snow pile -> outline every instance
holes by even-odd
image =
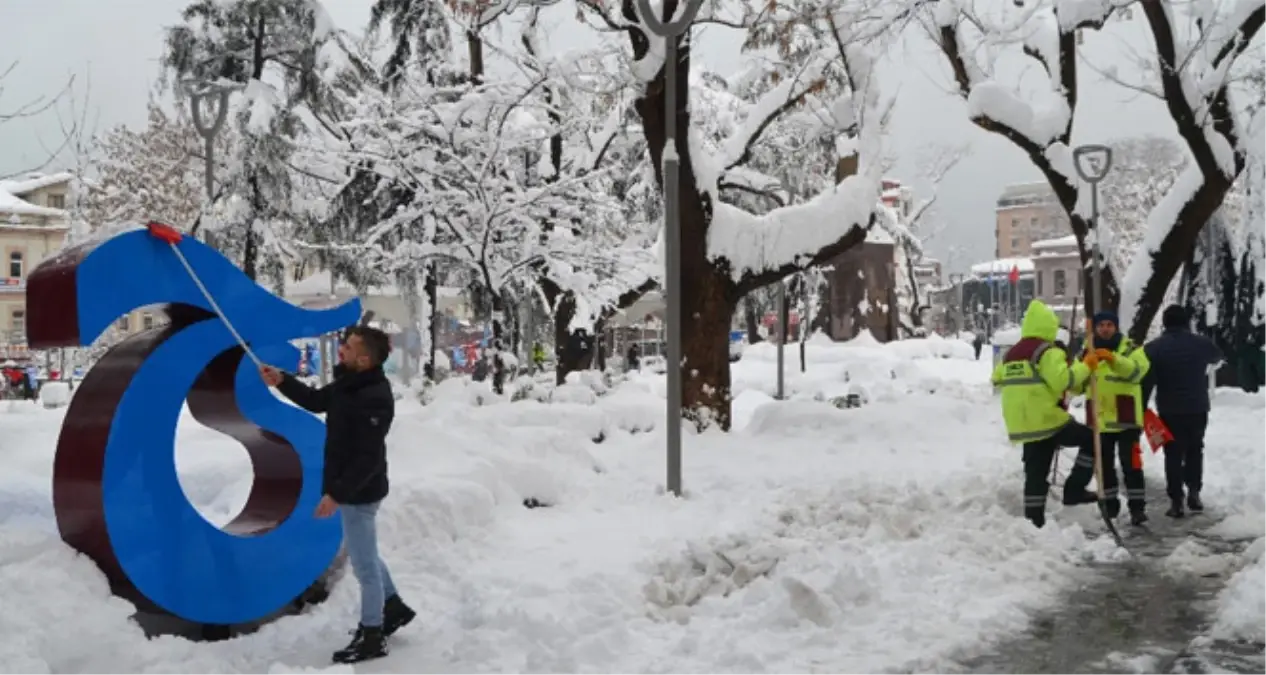
[[[393,640],[393,651],[374,671],[823,671],[870,672],[945,670],[1026,626],[1032,614],[1058,601],[1083,578],[1076,570],[1086,560],[1116,560],[1120,551],[1096,529],[1088,536],[1068,510],[1051,502],[1047,528],[1036,530],[1020,517],[1020,452],[1005,442],[985,363],[956,357],[936,340],[899,345],[810,343],[808,373],[788,372],[797,399],[778,403],[764,393],[775,374],[765,345],[736,365],[735,432],[686,433],[683,442],[685,500],[664,496],[663,377],[640,373],[609,385],[600,378],[578,375],[553,401],[492,395],[485,384],[452,379],[429,390],[426,404],[409,395],[400,399],[389,445],[393,489],[379,518],[382,553],[404,595],[427,616]],[[0,596],[25,609],[0,615],[0,663],[31,672],[346,672],[327,669],[330,651],[345,642],[359,596],[350,575],[339,581],[327,603],[224,643],[193,643],[174,638],[147,639],[128,618],[133,608],[110,595],[101,572],[58,540],[49,491],[52,457],[64,409],[46,410],[28,403],[3,414],[0,451],[7,463],[0,484]],[[177,470],[187,495],[213,522],[224,522],[240,508],[250,488],[249,461],[242,449],[187,419],[178,433]],[[873,377],[899,395],[874,396],[859,410],[835,408],[827,397]],[[1209,495],[1230,502],[1210,477]],[[957,389],[924,392],[929,382]]]
[[[1230,554],[1218,554],[1213,552],[1206,546],[1193,539],[1189,538],[1176,547],[1163,561],[1162,568],[1166,574],[1177,576],[1191,575],[1200,576],[1213,576],[1223,574],[1235,564],[1234,556]]]
[[[44,407],[49,408],[53,408],[62,407],[68,405],[70,398],[70,390],[69,383],[61,381],[50,381],[45,383],[40,387],[39,394],[40,400]]]

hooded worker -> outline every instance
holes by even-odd
[[[1151,367],[1145,350],[1119,331],[1119,316],[1113,311],[1099,311],[1093,317],[1091,339],[1099,364],[1093,371],[1097,389],[1097,397],[1091,408],[1101,439],[1101,451],[1103,455],[1103,489],[1105,497],[1105,514],[1113,519],[1120,513],[1119,486],[1114,457],[1119,457],[1132,525],[1143,525],[1148,519],[1145,509],[1145,481],[1141,465],[1134,466],[1133,449],[1140,439],[1143,420],[1142,380]]]
[[[1097,498],[1086,490],[1093,473],[1094,455],[1092,430],[1077,421],[1060,406],[1065,393],[1083,386],[1093,369],[1098,368],[1098,356],[1093,352],[1087,353],[1081,361],[1070,363],[1066,351],[1054,343],[1060,327],[1056,314],[1042,301],[1034,300],[1028,305],[1021,326],[1021,340],[1009,349],[993,372],[992,382],[1001,392],[1003,415],[1009,439],[1014,443],[1023,444],[1025,517],[1040,529],[1045,523],[1045,504],[1049,486],[1048,477],[1054,458],[1060,447],[1078,447],[1078,456],[1065,485],[1063,504],[1068,505],[1095,503]]]

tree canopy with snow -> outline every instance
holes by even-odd
[[[331,93],[338,75],[349,69],[350,53],[318,0],[194,0],[182,11],[183,22],[168,29],[163,64],[166,84],[182,105],[190,94],[206,92],[211,86],[235,89],[229,121],[237,135],[223,176],[218,177],[216,216],[203,223],[217,247],[238,259],[247,276],[254,279],[264,267],[279,282],[286,235],[296,216],[296,183],[301,179],[290,163],[299,137],[317,132],[333,103]],[[202,112],[209,117],[214,112],[205,108]]]
[[[733,130],[717,143],[707,143],[693,123],[699,93],[692,86],[691,30],[678,40],[677,86],[676,147],[667,148],[665,41],[648,30],[634,0],[584,0],[585,16],[627,37],[639,90],[634,103],[657,177],[662,184],[662,162],[666,151],[680,156],[682,288],[683,402],[688,417],[701,424],[713,421],[728,429],[730,421],[729,327],[735,307],[746,294],[806,268],[826,262],[863,241],[872,225],[893,224],[878,201],[882,174],[882,132],[891,101],[882,97],[873,66],[879,43],[892,23],[891,3],[861,2],[707,3],[692,25],[721,24],[746,30],[746,49],[774,51],[778,58],[758,64],[725,84],[724,90],[758,92],[755,102],[738,107]],[[820,139],[835,150],[827,163],[799,165],[804,172],[828,177],[827,188],[804,203],[777,207],[758,214],[726,201],[723,186],[753,186],[751,161],[772,138],[771,126],[793,117],[802,122],[803,137]],[[680,4],[668,0],[660,9],[664,21],[672,17]],[[782,161],[794,165],[798,157],[783,155]]]
[[[1153,0],[1018,0],[1013,3],[974,3],[969,0],[914,0],[925,27],[948,61],[956,88],[966,102],[968,116],[979,128],[1002,135],[1026,153],[1050,184],[1068,217],[1083,260],[1089,270],[1090,216],[1090,186],[1079,178],[1073,164],[1073,132],[1083,80],[1080,47],[1087,32],[1100,31],[1113,17],[1131,21],[1136,8],[1151,40],[1151,50],[1128,64],[1143,67],[1144,79],[1129,86],[1163,101],[1192,160],[1150,215],[1142,240],[1143,249],[1120,278],[1107,265],[1104,277],[1105,304],[1118,309],[1133,338],[1143,339],[1173,277],[1187,259],[1199,233],[1245,167],[1253,136],[1246,111],[1247,98],[1239,86],[1241,71],[1253,58],[1240,58],[1256,44],[1266,11],[1264,0],[1197,0],[1183,4]],[[1045,81],[1038,94],[1028,99],[995,76],[999,61],[1018,52],[1033,60]],[[1104,72],[1113,72],[1118,64],[1094,64]]]

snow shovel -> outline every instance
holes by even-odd
[[[1105,494],[1103,482],[1104,470],[1103,464],[1101,436],[1098,426],[1098,389],[1097,378],[1092,371],[1090,382],[1090,400],[1087,406],[1087,419],[1093,433],[1094,471],[1099,512],[1107,528],[1118,546],[1125,548],[1124,542],[1113,520],[1108,514],[1106,507]]]

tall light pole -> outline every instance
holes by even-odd
[[[682,390],[682,327],[679,174],[680,160],[676,147],[678,40],[690,27],[702,4],[702,0],[685,0],[676,20],[661,21],[649,0],[636,0],[641,22],[649,32],[666,39],[666,53],[664,65],[665,83],[666,139],[662,154],[665,221],[664,243],[665,251],[665,292],[667,340],[666,368],[667,390],[666,420],[667,454],[667,490],[679,498],[682,493],[681,458]]]

